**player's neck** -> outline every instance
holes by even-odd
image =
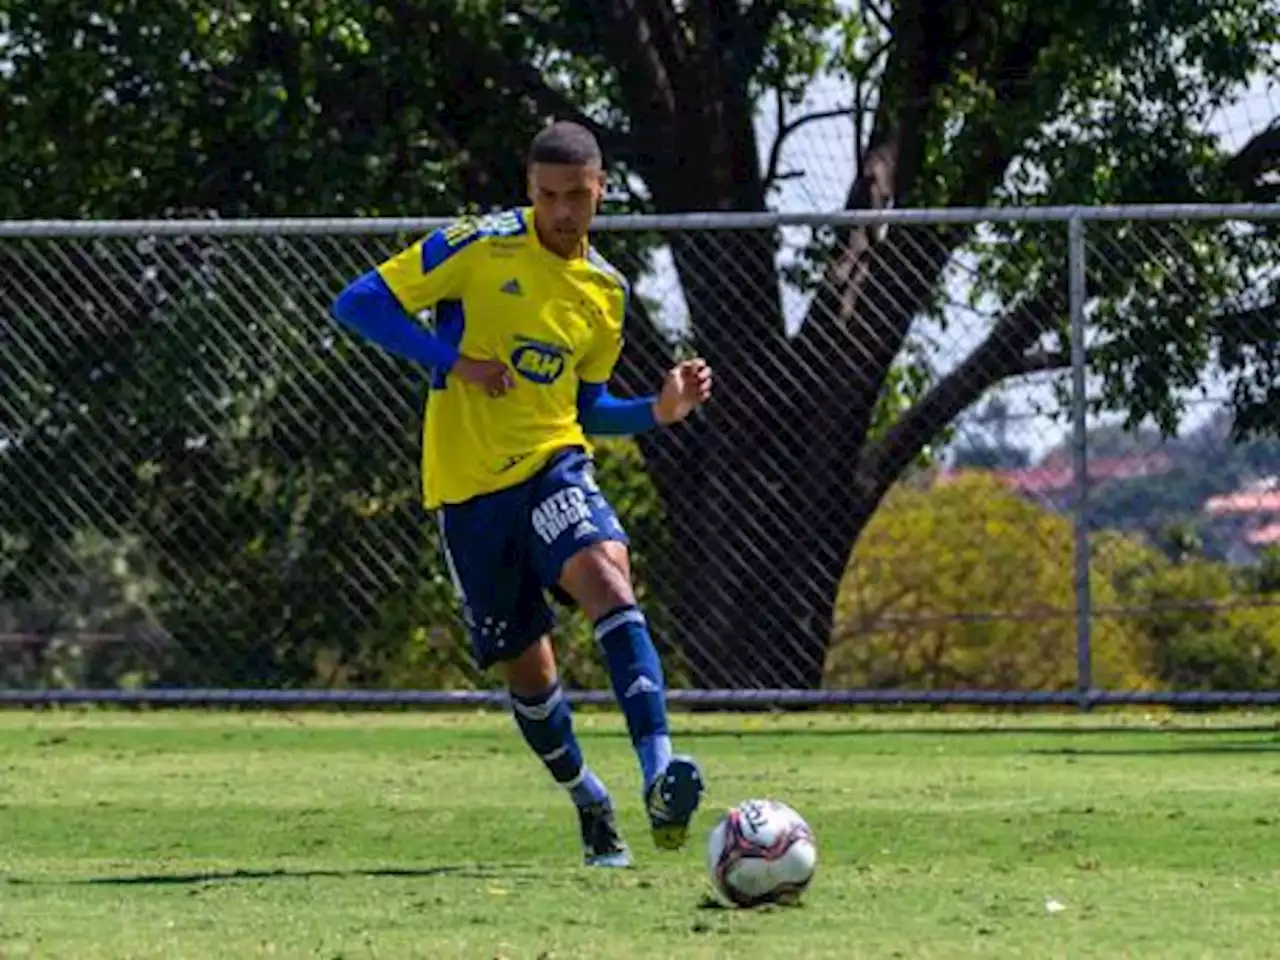
[[[585,237],[580,238],[570,245],[562,243],[558,244],[545,235],[535,219],[534,230],[539,243],[544,249],[558,257],[567,261],[586,257],[587,242]]]

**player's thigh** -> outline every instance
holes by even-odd
[[[527,499],[513,494],[492,496],[441,509],[438,516],[442,547],[469,634],[473,657],[481,669],[519,658],[551,630],[553,618],[529,554],[524,518],[527,512]]]
[[[617,514],[596,483],[589,458],[576,452],[558,458],[541,477],[530,518],[533,562],[544,585],[562,600],[571,599],[590,616],[622,603],[632,603],[628,536]]]

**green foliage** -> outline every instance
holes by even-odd
[[[0,634],[8,637],[0,664],[0,684],[13,688],[128,687],[145,685],[155,679],[157,662],[173,655],[170,639],[155,621],[155,606],[163,590],[154,572],[149,569],[138,537],[123,537],[113,540],[92,533],[78,532],[55,551],[56,559],[30,591],[8,590],[0,601]],[[0,535],[0,567],[12,576],[25,572],[30,542],[18,537]]]
[[[418,12],[397,22],[383,6],[348,0],[326,0],[303,7],[278,0],[258,4],[239,0],[215,5],[13,0],[2,54],[12,69],[0,82],[9,109],[0,146],[0,166],[15,173],[14,189],[0,190],[0,217],[130,217],[213,210],[221,216],[397,212],[452,207],[466,199],[482,203],[519,185],[519,162],[487,166],[497,183],[474,183],[461,142],[480,155],[499,154],[511,135],[532,129],[533,117],[514,123],[510,110],[500,110],[500,93],[485,84],[475,85],[459,117],[451,71],[458,55]],[[452,8],[451,17],[480,30],[489,19],[482,9]],[[442,133],[462,121],[468,128],[463,142]]]
[[[1035,4],[1021,0],[888,6],[889,25],[870,8],[825,0],[671,5],[672,17],[639,23],[636,5],[533,0],[527,3],[234,0],[212,4],[9,0],[0,27],[0,217],[268,216],[447,213],[520,201],[527,139],[552,114],[595,124],[613,163],[614,210],[762,209],[779,174],[752,126],[761,103],[781,105],[793,130],[804,94],[823,73],[847,83],[862,159],[887,157],[885,205],[1099,203],[1257,198],[1274,157],[1244,167],[1207,134],[1208,122],[1242,78],[1272,71],[1280,8],[1263,0]],[[421,392],[412,372],[334,333],[323,313],[329,297],[368,261],[321,242],[299,257],[264,239],[224,257],[211,245],[4,245],[0,272],[35,292],[10,321],[22,337],[0,340],[0,436],[27,438],[0,451],[6,494],[0,526],[11,545],[0,564],[5,599],[29,604],[34,583],[62,583],[62,547],[80,535],[133,550],[118,534],[132,530],[156,585],[150,615],[176,642],[155,668],[163,682],[369,683],[446,674],[445,583],[423,548],[413,473]],[[811,312],[811,350],[786,351],[772,238],[745,238],[731,252],[699,237],[674,250],[694,330],[686,347],[722,344],[722,383],[750,383],[765,352],[816,409],[828,404],[853,420],[836,455],[813,471],[813,437],[802,428],[771,438],[770,459],[809,474],[779,476],[812,500],[841,499],[867,453],[944,387],[972,397],[1018,371],[1024,349],[1065,347],[1066,236],[1062,228],[1018,223],[973,236],[954,228],[870,237],[860,279],[839,292],[855,312],[910,274],[922,289],[880,298],[888,335],[867,318]],[[1205,222],[1168,229],[1129,223],[1088,230],[1092,362],[1102,381],[1097,406],[1170,433],[1185,408],[1187,389],[1211,372],[1229,383],[1239,431],[1274,430],[1280,363],[1275,287],[1258,272],[1280,255],[1275,230]],[[753,523],[763,544],[812,543],[829,519],[778,502],[758,511],[742,460],[704,457],[695,471],[656,442],[644,459],[672,517],[712,511],[721,523],[690,550],[646,528],[636,568],[654,604],[672,592],[706,591],[746,611],[752,579],[708,562],[727,533]],[[917,318],[933,315],[945,336],[945,253],[967,249],[979,258],[974,294],[1023,322],[997,326],[1002,355],[961,384],[942,382]],[[734,390],[721,401],[718,425],[734,438],[766,421],[801,422],[764,391]],[[929,461],[955,412],[912,421],[911,448],[885,482]],[[849,250],[850,232],[825,232],[796,270],[830,287],[832,254]],[[639,302],[628,357],[648,377],[673,346],[649,335]],[[834,583],[862,527],[850,523],[841,548],[824,550],[816,580]],[[622,234],[602,240],[610,256],[638,259],[661,238]],[[831,597],[818,590],[793,620],[825,624]],[[808,371],[817,354],[844,356],[821,378]],[[744,633],[738,640],[763,657],[771,638]],[[868,347],[902,343],[890,356],[868,362]],[[569,628],[569,661],[581,646],[581,625]],[[881,489],[849,514],[870,515]],[[855,381],[874,395],[846,396]]]
[[[984,474],[962,474],[953,482],[932,486],[901,487],[892,492],[861,538],[848,568],[837,606],[837,620],[825,682],[830,687],[873,687],[1060,690],[1073,688],[1076,676],[1073,571],[1073,535],[1070,520],[1032,505]],[[1138,689],[1147,685],[1138,635],[1122,626],[1102,620],[1095,625],[1094,652],[1097,683],[1108,687]],[[1114,587],[1102,579],[1094,601],[1105,607],[1119,602]]]
[[[1280,682],[1280,591],[1270,578],[1268,561],[1254,569],[1235,567],[1197,553],[1195,536],[1184,535],[1173,550],[1170,544],[1152,545],[1145,537],[1109,530],[1092,537],[1095,601],[1099,587],[1113,587],[1118,607],[1109,610],[1104,604],[1095,604],[1105,618],[1138,633],[1144,672],[1161,688],[1194,691],[1275,689]]]
[[[905,486],[893,491],[861,540],[843,581],[826,685],[944,689],[1072,689],[1076,675],[1076,647],[1073,533],[1070,520],[1025,501],[985,474],[975,472],[940,486]],[[1092,629],[1094,684],[1110,689],[1263,690],[1280,686],[1280,594],[1268,576],[1270,566],[1247,572],[1195,555],[1174,561],[1139,538],[1109,530],[1094,537],[1090,579],[1096,616]]]
[[[1273,547],[1262,550],[1258,565],[1243,572],[1243,576],[1248,584],[1251,592],[1262,594],[1280,594],[1280,547]]]
[[[1000,203],[1019,206],[1223,202],[1250,198],[1233,158],[1211,133],[1211,122],[1251,75],[1273,73],[1280,30],[1280,8],[1266,0],[1240,0],[1229,5],[1196,2],[1140,5],[1094,3],[1095,20],[1076,4],[1068,15],[1077,25],[1074,37],[1050,57],[1065,73],[1055,117],[1023,142],[1008,181],[995,192]],[[1165,435],[1172,434],[1205,375],[1219,375],[1230,385],[1237,426],[1243,432],[1268,432],[1280,368],[1275,311],[1253,309],[1275,300],[1278,290],[1260,271],[1280,256],[1280,237],[1264,226],[1213,221],[1091,224],[1086,227],[1087,275],[1091,332],[1090,367],[1103,384],[1093,409],[1123,411],[1128,428],[1150,419]],[[1067,257],[1065,224],[996,225],[977,249],[984,257],[972,300],[992,295],[1007,303],[1065,303]],[[1057,310],[1058,349],[1066,350],[1066,312]]]
[[[1154,674],[1165,687],[1176,690],[1272,690],[1280,688],[1280,592],[1252,594],[1236,572],[1218,562],[1190,557],[1179,563],[1157,563],[1150,572],[1134,580],[1127,602],[1139,611],[1134,621],[1145,637]]]
[[[305,256],[271,242],[246,248],[207,242],[114,244],[104,240],[72,255],[68,274],[48,268],[59,256],[12,256],[6,262],[36,278],[30,313],[14,317],[23,342],[0,345],[0,367],[25,387],[20,399],[39,411],[18,444],[3,453],[6,528],[26,549],[10,560],[5,595],[19,601],[58,578],[63,562],[58,545],[83,533],[118,542],[121,530],[138,530],[136,548],[157,584],[149,594],[150,617],[169,640],[152,662],[156,680],[167,683],[297,685],[316,681],[315,664],[321,651],[340,661],[349,654],[359,625],[409,571],[416,554],[386,548],[417,533],[414,484],[420,390],[403,368],[339,338],[305,286],[288,278],[308,276]],[[95,290],[91,256],[119,272],[109,297]],[[242,304],[253,288],[271,291],[245,323]],[[59,338],[47,337],[41,318],[56,311],[64,318]],[[381,383],[377,397],[369,394],[369,381]]]

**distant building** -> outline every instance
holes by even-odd
[[[990,475],[1012,489],[1051,509],[1065,510],[1075,501],[1075,467],[1070,453],[1054,452],[1034,467],[989,471]],[[1106,458],[1092,458],[1088,460],[1087,475],[1091,490],[1108,482],[1165,475],[1174,467],[1173,460],[1166,452]],[[946,479],[945,475],[939,478],[943,483]]]
[[[1280,546],[1280,474],[1257,480],[1234,492],[1209,498],[1204,504],[1203,512],[1228,534],[1231,545],[1227,555],[1230,561],[1240,563],[1253,562],[1259,551],[1267,547]]]

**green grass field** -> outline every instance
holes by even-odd
[[[890,715],[676,716],[680,747],[697,753],[709,777],[708,805],[691,849],[659,855],[643,830],[630,744],[613,714],[578,715],[587,756],[613,787],[638,864],[629,872],[582,869],[572,810],[501,714],[0,713],[0,958],[192,957],[655,958],[1274,957],[1280,954],[1280,725],[1273,714],[1178,718]],[[702,839],[716,809],[753,794],[785,798],[810,818],[820,845],[819,874],[802,907],[756,911],[713,909],[706,904]]]

